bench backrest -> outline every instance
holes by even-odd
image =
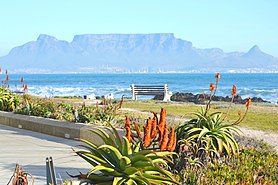
[[[170,101],[170,98],[172,94],[170,91],[170,94],[168,90],[168,86],[167,84],[163,85],[136,85],[132,84],[131,86],[132,98],[133,100],[137,100],[137,95],[149,95],[147,96],[156,95],[162,95],[164,96],[163,101]]]
[[[134,85],[132,89],[132,91],[133,91],[135,95],[163,95],[165,92],[165,87],[164,85],[160,86],[148,86]],[[166,86],[166,93],[168,90],[168,86]]]

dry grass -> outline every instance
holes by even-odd
[[[124,108],[134,109],[138,111],[132,114],[143,117],[146,116],[146,112],[150,112],[152,111],[159,112],[161,107],[167,108],[167,116],[190,118],[195,117],[189,113],[195,112],[201,110],[200,105],[197,105],[189,103],[181,103],[173,102],[163,103],[163,102],[148,100],[150,101],[125,101]],[[267,106],[258,104],[252,106],[249,111],[244,121],[239,125],[241,126],[248,127],[254,129],[275,132],[273,133],[278,133],[278,106]],[[245,112],[245,106],[243,105],[233,104],[228,117],[228,121],[233,122],[238,118],[238,111]],[[229,103],[213,102],[211,111],[220,111],[226,114],[227,110],[228,104]]]

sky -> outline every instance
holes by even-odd
[[[40,34],[47,34],[62,40],[72,41],[74,35],[81,34],[131,33],[174,33],[176,37],[192,42],[194,47],[201,48],[220,48],[227,52],[238,51],[247,52],[253,45],[258,45],[262,51],[272,55],[278,57],[278,0],[272,0],[170,0],[142,0],[138,1],[132,0],[29,0],[2,0],[0,3],[0,56],[6,55],[13,47],[21,45],[27,42],[36,40]]]

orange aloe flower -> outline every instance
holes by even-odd
[[[6,68],[6,75],[8,75],[8,70]]]
[[[169,125],[165,124],[164,132],[162,141],[160,147],[160,151],[166,150],[167,149],[168,137],[168,126]]]
[[[130,143],[131,142],[132,142],[131,132],[132,134],[130,127],[130,120],[128,116],[126,114],[126,121],[125,125],[126,133],[126,137]]]
[[[252,101],[251,97],[249,97],[246,103],[246,107],[247,109],[251,106],[252,102]]]
[[[177,137],[175,131],[174,134],[173,144],[170,150],[168,151],[173,152],[174,151],[176,147]]]
[[[235,96],[236,94],[236,85],[233,85],[232,94],[232,96]]]
[[[0,66],[0,73],[2,73],[2,68]]]
[[[6,81],[9,81],[10,79],[8,75],[6,75]]]
[[[220,79],[220,73],[217,73],[215,76],[215,78]]]
[[[160,119],[158,127],[159,135],[159,141],[161,142],[163,138],[164,130],[166,122],[166,109],[162,108],[161,107]]]
[[[126,127],[125,130],[126,128],[126,137],[131,144],[132,141],[131,133],[132,134],[130,127]]]
[[[129,127],[130,129],[130,120],[128,115],[126,115],[125,123],[125,127]]]
[[[21,77],[21,83],[24,83],[24,79],[25,78]]]
[[[143,142],[144,146],[149,147],[151,143],[151,137],[152,123],[152,119],[149,117],[147,121],[147,123],[145,127],[144,128],[144,137]]]
[[[8,83],[7,88],[10,88],[10,85]]]
[[[123,95],[120,102],[119,109],[121,109],[123,104],[124,99],[124,95]]]
[[[215,88],[214,84],[212,83],[211,82],[209,89],[211,91],[213,91]]]
[[[137,135],[141,140],[142,136],[142,135],[139,127],[137,123],[135,121],[134,123]]]
[[[173,126],[170,131],[170,135],[169,140],[167,144],[167,149],[169,152],[172,148],[174,143],[174,136],[175,134]]]
[[[152,128],[151,135],[151,139],[155,139],[157,134],[157,118],[154,116],[152,119]]]
[[[26,91],[28,89],[28,85],[26,83],[23,90]]]

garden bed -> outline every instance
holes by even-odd
[[[100,144],[101,140],[98,136],[93,133],[89,131],[93,128],[98,127],[95,125],[79,123],[75,123],[57,120],[51,119],[32,116],[23,115],[15,114],[10,112],[6,112],[0,111],[0,124],[3,125],[9,126],[41,133],[59,137],[71,139],[81,138],[96,142]]]

